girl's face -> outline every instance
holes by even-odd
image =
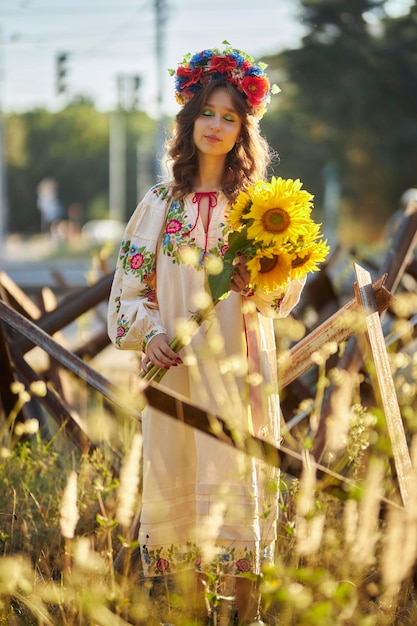
[[[198,151],[205,155],[223,157],[232,150],[236,142],[239,138],[242,123],[233,105],[232,98],[226,89],[217,88],[210,96],[194,123],[193,134],[193,140]]]

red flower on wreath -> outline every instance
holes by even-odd
[[[178,77],[189,79],[182,83],[181,88],[182,90],[191,85],[199,82],[202,72],[203,71],[201,67],[195,68],[191,68],[187,67],[179,66],[177,72]]]
[[[242,88],[252,106],[256,106],[260,104],[267,94],[269,89],[269,81],[264,77],[254,75],[256,76],[247,76],[243,79],[242,84]]]
[[[209,72],[215,72],[226,73],[231,70],[237,68],[237,62],[235,58],[229,57],[225,57],[213,55],[211,59],[210,65],[208,69]]]
[[[159,558],[156,564],[156,569],[162,573],[166,571],[169,567],[169,561],[163,558]]]
[[[243,572],[247,572],[251,571],[251,564],[248,558],[242,558],[237,561],[236,562],[236,567],[239,571]]]

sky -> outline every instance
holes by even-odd
[[[23,112],[39,106],[57,111],[74,97],[80,95],[90,97],[99,109],[108,110],[116,108],[119,98],[117,86],[119,76],[125,77],[126,83],[134,76],[140,76],[139,106],[155,118],[161,112],[174,115],[178,108],[173,93],[173,81],[166,69],[175,68],[186,52],[195,52],[205,48],[221,47],[224,40],[258,59],[263,56],[298,46],[305,30],[297,18],[297,0],[22,0],[0,0],[0,110]],[[58,96],[56,86],[56,56],[61,53],[67,53],[67,93]],[[407,0],[390,0],[389,5],[393,15],[405,13],[411,3]],[[161,34],[160,56],[156,54],[157,42],[157,13],[163,18],[158,21]],[[158,75],[163,87],[163,102],[158,108]]]

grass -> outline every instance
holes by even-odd
[[[98,450],[82,454],[56,434],[46,442],[38,434],[16,422],[16,414],[4,416],[0,446],[0,624],[11,626],[151,626],[165,621],[180,626],[202,626],[206,622],[197,616],[189,601],[192,593],[190,580],[158,579],[152,584],[142,576],[137,541],[137,516],[140,506],[140,435],[135,425],[121,417],[108,415],[100,400],[90,395],[80,401],[84,419],[101,423]],[[359,376],[354,382],[350,404],[338,404],[334,428],[335,454],[346,478],[360,483],[361,490],[347,488],[335,498],[325,481],[308,462],[299,480],[282,474],[279,487],[280,514],[275,562],[263,570],[259,579],[264,620],[269,624],[308,626],[398,626],[417,623],[417,608],[415,587],[417,544],[417,400],[417,358],[411,335],[408,341],[398,341],[391,346],[389,355],[413,465],[407,508],[401,507],[384,416],[374,404],[364,404]],[[234,608],[233,595],[216,576],[208,579],[206,598],[211,607],[211,624],[223,626],[231,621]],[[293,436],[292,443],[307,455],[315,434],[312,422],[306,419]],[[405,321],[417,310],[416,298],[409,295],[405,300],[400,297],[396,305],[403,338]],[[42,395],[42,384],[28,390],[17,384],[14,388],[17,405],[26,403],[32,395]],[[339,374],[322,366],[318,389],[326,388]],[[111,451],[116,447],[123,457],[121,465]],[[327,348],[317,362],[333,353]]]

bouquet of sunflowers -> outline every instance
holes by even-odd
[[[245,257],[250,275],[250,289],[261,288],[268,292],[284,287],[291,280],[304,277],[307,273],[319,270],[318,264],[324,261],[329,251],[329,247],[323,239],[320,229],[320,224],[316,224],[311,217],[313,195],[302,189],[302,183],[298,180],[277,178],[273,177],[270,182],[260,181],[239,194],[231,209],[226,226],[228,233],[228,248],[224,256],[222,272],[216,275],[211,274],[208,279],[212,297],[214,301],[223,296],[230,290],[230,284],[236,261],[239,256]]]
[[[208,286],[212,300],[212,305],[203,311],[198,311],[191,316],[190,320],[196,329],[202,323],[214,306],[229,293],[233,274],[238,260],[244,257],[250,276],[249,288],[253,292],[258,288],[268,292],[286,288],[290,280],[303,278],[310,272],[318,271],[320,263],[324,261],[329,251],[329,247],[321,234],[320,225],[314,222],[311,216],[313,196],[303,188],[300,180],[285,179],[272,177],[270,182],[261,180],[240,193],[232,206],[225,225],[225,233],[228,237],[228,246],[224,255],[220,271],[214,270],[210,263],[208,269]],[[159,382],[168,370],[154,366],[141,375],[145,380]],[[177,352],[185,345],[186,339],[177,336],[170,343],[171,348]]]

